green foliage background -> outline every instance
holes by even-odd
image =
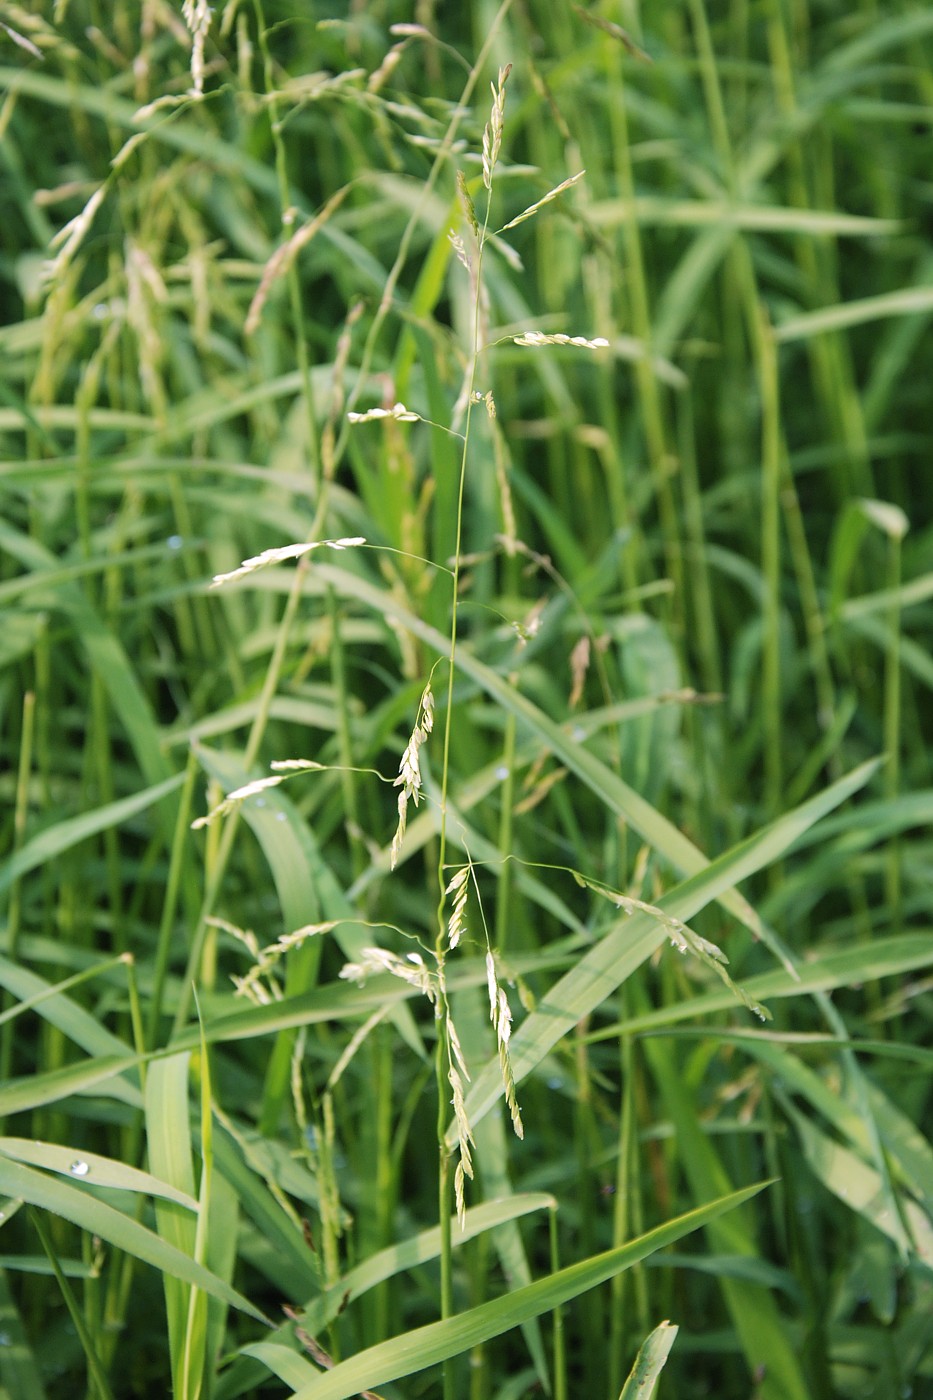
[[[803,1399],[921,1394],[933,1376],[930,849],[931,409],[933,16],[924,5],[791,0],[298,4],[0,3],[0,948],[0,1382],[9,1397],[296,1395],[618,1396],[623,1393]],[[466,1228],[452,1224],[451,1034],[462,1046],[476,1174],[466,1185]],[[423,782],[392,872],[399,765],[430,679],[437,721],[420,748]],[[487,992],[487,948],[514,1018],[510,1050],[525,1136],[513,1139]],[[218,589],[210,581],[267,549],[363,539],[262,566]],[[465,937],[448,951],[446,882],[469,865]],[[289,758],[307,765],[199,827],[191,823]],[[506,104],[499,162],[485,183],[483,149],[497,89]],[[441,983],[435,1007],[403,973],[413,952]],[[390,971],[341,977],[376,945]]]

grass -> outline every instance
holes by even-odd
[[[932,1375],[933,1149],[930,1144],[929,713],[933,546],[926,492],[932,267],[927,159],[933,17],[912,5],[765,3],[554,6],[519,0],[290,8],[274,0],[178,7],[64,0],[0,13],[0,298],[0,785],[0,1058],[0,1394],[21,1397],[445,1396],[708,1395],[800,1400],[920,1394]]]

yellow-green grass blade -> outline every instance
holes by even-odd
[[[933,1146],[914,1123],[897,1107],[878,1085],[868,1080],[865,1087],[866,1095],[877,1124],[887,1154],[898,1169],[898,1177],[933,1219]],[[929,1058],[933,1062],[933,1051],[928,1051]]]
[[[145,1094],[147,1152],[152,1171],[190,1199],[196,1195],[191,1138],[188,1083],[190,1058],[188,1052],[165,1057],[148,1066]],[[169,1354],[175,1392],[182,1396],[187,1395],[185,1359],[190,1280],[165,1272],[163,1278],[168,1324]],[[193,1212],[181,1209],[174,1202],[156,1202],[156,1219],[159,1238],[180,1255],[194,1262],[196,1234],[200,1206]]]
[[[213,1177],[208,1232],[208,1251],[205,1263],[212,1273],[229,1284],[232,1280],[239,1256],[240,1201],[235,1191],[219,1171]],[[228,1324],[228,1305],[222,1300],[209,1297],[205,1345],[206,1358],[220,1357],[224,1353]],[[214,1366],[208,1364],[204,1371],[204,1400],[210,1400],[215,1388],[217,1378]]]
[[[187,1211],[197,1211],[197,1202],[193,1197],[151,1174],[110,1158],[56,1144],[11,1137],[0,1137],[0,1154],[13,1160],[71,1177],[75,1176],[74,1166],[77,1160],[88,1170],[82,1174],[98,1186],[133,1192],[172,1201]]]
[[[66,1219],[136,1258],[150,1264],[162,1273],[202,1289],[261,1322],[267,1322],[262,1313],[228,1285],[135,1220],[95,1197],[89,1192],[57,1180],[6,1158],[0,1158],[0,1191]]]
[[[119,1037],[101,1025],[100,1021],[68,996],[65,990],[71,978],[62,984],[53,984],[26,968],[0,956],[0,985],[16,999],[20,1007],[32,1009],[83,1049],[93,1055],[121,1056],[129,1054],[130,1046]],[[109,959],[103,966],[113,966]]]
[[[633,217],[643,226],[696,228],[714,226],[747,231],[844,237],[849,236],[889,237],[901,229],[901,221],[849,214],[833,210],[818,210],[740,202],[731,203],[712,200],[667,199],[661,197],[643,196],[633,200],[613,199],[595,202],[588,207],[587,216],[597,227],[615,226]]]
[[[762,1182],[714,1201],[678,1217],[620,1247],[578,1263],[460,1315],[419,1328],[375,1346],[342,1363],[295,1392],[298,1400],[346,1400],[360,1391],[406,1377],[477,1346],[573,1299],[754,1197],[769,1183]]]
[[[250,1146],[237,1141],[222,1123],[214,1122],[214,1153],[218,1178],[225,1182],[247,1222],[251,1222],[269,1257],[268,1269],[263,1258],[252,1260],[257,1268],[265,1271],[280,1292],[299,1305],[320,1289],[319,1268],[313,1253],[304,1237],[299,1220],[286,1210],[281,1199],[272,1191],[263,1173],[264,1162],[257,1161]],[[243,1254],[250,1258],[249,1240],[244,1237]]]
[[[200,1082],[200,1148],[201,1164],[193,1257],[201,1264],[208,1265],[211,1224],[217,1225],[216,1215],[212,1213],[214,1167],[210,1059],[203,1033],[203,1024],[199,1010],[198,1020],[201,1041],[197,1063]],[[208,1296],[200,1290],[191,1288],[188,1296],[182,1361],[184,1382],[179,1400],[200,1400],[205,1382],[205,1368],[208,1326]]]
[[[807,1101],[834,1131],[836,1137],[881,1182],[874,1213],[887,1222],[885,1231],[906,1258],[913,1244],[897,1211],[904,1208],[898,1186],[902,1182],[913,1197],[923,1204],[928,1216],[933,1212],[933,1150],[916,1128],[896,1109],[880,1089],[862,1076],[859,1084],[850,1084],[844,1078],[842,1089],[831,1085],[818,1073],[785,1048],[763,1040],[752,1040],[744,1045],[750,1054],[772,1072],[781,1099],[799,1127],[803,1116],[789,1104],[789,1094]],[[851,1051],[857,1047],[845,1040],[838,1043],[839,1050]],[[879,1171],[879,1159],[887,1165],[883,1179]]]
[[[908,287],[897,291],[852,301],[795,316],[784,321],[774,329],[775,338],[782,344],[875,321],[897,317],[933,313],[933,287]]]
[[[137,1056],[110,1056],[104,1055],[56,1070],[11,1080],[0,1088],[0,1118],[66,1099],[72,1095],[88,1093],[117,1099],[134,1107],[141,1107],[142,1097],[138,1088],[121,1076],[137,1069],[140,1062]]]
[[[264,1341],[245,1348],[245,1354],[261,1362],[274,1375],[298,1392],[316,1382],[319,1373],[315,1367],[296,1351],[278,1342]]]
[[[692,875],[709,865],[707,857],[663,815],[625,783],[608,766],[572,738],[514,686],[462,647],[457,654],[457,667],[530,730],[540,740],[607,805],[681,874]],[[376,612],[389,615],[442,656],[449,655],[449,640],[413,614],[392,595],[384,593],[352,572],[325,564],[315,565],[315,572],[343,596],[354,597]],[[713,897],[759,936],[767,936],[745,901],[733,887],[744,876],[737,873],[733,879],[725,879]],[[851,792],[864,785],[879,766],[876,759],[857,768],[854,774],[829,790],[834,795],[825,810],[829,811],[849,794],[844,785],[851,782]],[[777,858],[800,832],[788,839],[784,823],[796,824],[793,813],[767,829],[774,853],[761,852],[763,865]],[[800,821],[801,831],[818,818]],[[760,835],[751,839],[754,843],[766,839]]]
[[[797,1132],[805,1158],[814,1174],[830,1192],[897,1244],[901,1243],[905,1229],[910,1240],[913,1254],[928,1270],[933,1271],[933,1221],[928,1213],[909,1197],[900,1198],[901,1220],[887,1207],[888,1191],[879,1173],[860,1156],[824,1133],[788,1104],[786,1110]]]
[[[346,1301],[352,1301],[380,1283],[438,1257],[441,1249],[441,1227],[433,1227],[410,1239],[391,1246],[373,1255],[346,1273],[339,1282],[309,1304],[301,1319],[302,1326],[313,1335],[317,1335],[340,1311]],[[456,1248],[486,1232],[536,1211],[556,1209],[557,1201],[547,1193],[518,1193],[508,1197],[487,1202],[466,1211],[463,1227],[453,1230],[452,1245]]]
[[[38,834],[28,841],[0,867],[0,893],[26,874],[55,860],[62,854],[90,837],[127,821],[178,789],[182,785],[184,774],[177,774],[129,796],[56,823]]]
[[[667,939],[667,932],[655,917],[639,912],[616,920],[605,935],[548,993],[512,1036],[511,1057],[515,1083],[519,1083],[569,1031],[596,1008]],[[794,811],[777,819],[772,824],[707,866],[701,873],[682,883],[658,903],[665,914],[686,922],[714,898],[779,857],[805,830],[861,788],[877,769],[877,762],[868,762]],[[475,1123],[504,1092],[497,1056],[483,1068],[466,1098],[466,1114]],[[787,970],[781,976],[793,978]],[[453,1126],[449,1142],[454,1143]]]
[[[778,999],[808,995],[876,981],[881,978],[910,972],[933,964],[933,938],[930,934],[913,933],[825,951],[817,947],[807,959],[798,964],[796,977],[781,968],[750,977],[742,984],[748,994],[765,1003]],[[728,992],[711,991],[647,1013],[635,1015],[625,1022],[595,1033],[594,1039],[657,1030],[684,1020],[690,1020],[729,1009],[734,1003]],[[897,1045],[891,1043],[891,1053],[898,1053]]]
[[[719,1284],[745,1357],[750,1375],[761,1374],[760,1400],[809,1400],[798,1356],[785,1330],[771,1288],[729,1275],[720,1276]],[[670,1044],[653,1038],[645,1042],[644,1051],[659,1096],[676,1134],[678,1161],[694,1200],[707,1199],[712,1193],[728,1191],[733,1183],[715,1143],[698,1117],[694,1095],[684,1079]],[[757,1257],[758,1251],[753,1225],[746,1213],[738,1212],[709,1224],[708,1240],[712,1253]]]
[[[648,1336],[639,1351],[631,1372],[620,1395],[620,1400],[651,1400],[659,1377],[675,1341],[679,1328],[665,1320]]]

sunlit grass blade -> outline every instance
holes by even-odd
[[[607,1281],[611,1277],[756,1196],[769,1183],[759,1183],[678,1217],[617,1249],[579,1263],[458,1316],[419,1328],[359,1354],[296,1392],[297,1400],[344,1400],[364,1389],[411,1375],[503,1333]]]
[[[0,1190],[70,1221],[127,1253],[152,1265],[163,1274],[200,1288],[260,1321],[265,1321],[261,1312],[234,1290],[135,1220],[86,1192],[6,1159],[0,1159]],[[76,1153],[75,1162],[81,1163],[80,1154]]]
[[[516,1083],[526,1076],[572,1027],[597,1007],[669,937],[664,927],[647,913],[638,913],[618,919],[596,946],[550,990],[540,1005],[519,1027],[510,1044]],[[864,786],[878,767],[877,761],[869,762],[796,810],[777,819],[772,825],[711,863],[698,875],[678,886],[658,903],[665,914],[686,921],[720,894],[779,857],[807,829]],[[467,1113],[476,1122],[498,1098],[502,1090],[496,1066],[489,1064],[481,1071],[467,1097]],[[795,981],[791,972],[782,975]]]
[[[634,1365],[620,1396],[620,1400],[649,1400],[654,1393],[657,1381],[674,1344],[679,1327],[663,1321],[646,1339],[640,1349]]]
[[[96,1185],[170,1200],[192,1213],[198,1209],[196,1199],[150,1173],[82,1149],[79,1160],[88,1169],[85,1173]],[[13,1160],[62,1175],[75,1177],[76,1149],[55,1144],[0,1136],[0,1154]]]
[[[177,775],[146,789],[94,811],[87,812],[60,822],[48,828],[30,840],[0,868],[0,893],[28,872],[48,863],[88,838],[128,820],[140,812],[146,810],[180,787],[184,775]]]
[[[795,1128],[808,1164],[816,1177],[830,1192],[896,1243],[901,1242],[906,1228],[913,1253],[929,1270],[933,1270],[933,1219],[909,1197],[900,1201],[900,1219],[885,1205],[886,1193],[884,1184],[878,1172],[855,1153],[830,1137],[793,1108],[788,1108],[789,1117]]]

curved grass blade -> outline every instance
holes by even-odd
[[[128,1103],[134,1107],[141,1107],[142,1096],[138,1088],[119,1077],[136,1069],[141,1060],[135,1056],[110,1056],[96,1056],[96,1058],[37,1075],[30,1075],[10,1081],[0,1088],[0,1118],[60,1101],[74,1094],[92,1092]]]
[[[756,1196],[770,1183],[761,1182],[686,1213],[620,1247],[578,1263],[460,1315],[416,1329],[371,1348],[342,1363],[295,1393],[296,1400],[348,1400],[360,1391],[413,1374],[481,1344],[571,1300]]]
[[[318,1333],[333,1319],[344,1304],[357,1298],[380,1283],[439,1256],[441,1234],[440,1227],[434,1227],[413,1238],[379,1251],[343,1276],[340,1282],[310,1304],[301,1319],[303,1326],[313,1334]],[[452,1244],[455,1248],[487,1231],[538,1210],[556,1209],[557,1203],[553,1197],[545,1193],[520,1193],[504,1199],[491,1201],[467,1210],[462,1228],[454,1232]]]
[[[171,1201],[189,1211],[197,1210],[197,1203],[193,1196],[147,1172],[137,1169],[115,1160],[81,1150],[80,1159],[88,1168],[88,1176],[99,1186],[138,1193]],[[61,1145],[18,1138],[0,1137],[0,1155],[22,1163],[66,1176],[74,1176],[75,1150]]]
[[[137,1221],[84,1191],[53,1179],[7,1158],[0,1158],[0,1191],[69,1220],[80,1228],[99,1236],[124,1252],[152,1265],[161,1272],[200,1288],[259,1321],[268,1324],[268,1319],[246,1299],[210,1272],[164,1241]],[[76,1154],[75,1163],[85,1160]]]
[[[120,799],[95,810],[61,821],[41,832],[23,845],[0,869],[0,894],[25,874],[48,863],[84,840],[128,820],[180,787],[184,779],[184,774],[178,774],[125,798]]]
[[[541,709],[463,647],[458,653],[458,668],[527,727],[613,811],[625,821],[681,874],[694,875],[709,864],[707,857],[666,818],[623,781],[608,766],[580,745]],[[442,656],[449,656],[449,640],[413,614],[390,594],[385,594],[350,571],[325,564],[316,567],[316,577],[346,597],[355,598],[379,614],[389,615]],[[715,897],[759,938],[768,938],[751,908],[733,886],[743,875],[724,882]],[[852,792],[864,785],[876,770],[880,760],[872,760],[854,771]],[[762,865],[777,858],[788,845],[779,822],[769,829],[775,843],[774,853],[763,858]],[[837,805],[850,793],[844,792],[825,809]],[[801,823],[801,831],[818,818]],[[781,822],[794,819],[792,814]]]
[[[679,1329],[677,1325],[664,1321],[651,1333],[641,1347],[631,1372],[621,1393],[620,1400],[651,1400],[657,1381],[671,1351]]]
[[[516,1084],[525,1078],[563,1036],[599,1005],[667,939],[667,932],[655,917],[640,912],[617,920],[601,940],[550,990],[537,1009],[522,1024],[511,1040],[512,1069]],[[805,830],[863,786],[879,766],[872,760],[727,853],[662,898],[658,906],[665,914],[686,921],[724,891],[780,856]],[[470,1121],[476,1123],[503,1093],[497,1057],[483,1068],[466,1098],[465,1110]],[[793,973],[785,971],[779,975],[793,981]],[[727,1006],[731,994],[725,993]]]
[[[887,1193],[880,1174],[855,1153],[825,1134],[788,1104],[786,1110],[796,1129],[804,1155],[814,1174],[837,1198],[861,1215],[896,1244],[900,1246],[905,1228],[911,1241],[914,1255],[928,1270],[933,1271],[933,1221],[923,1209],[910,1199],[900,1201],[903,1220],[898,1218],[886,1207]]]

